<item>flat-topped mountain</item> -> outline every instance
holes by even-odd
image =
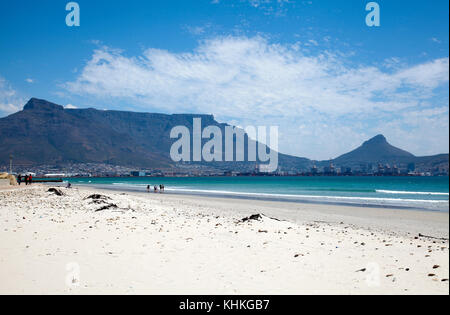
[[[177,126],[187,126],[192,132],[193,118],[201,118],[202,126],[217,126],[222,130],[228,125],[218,123],[212,115],[176,114],[172,115],[89,109],[66,109],[62,106],[43,100],[31,98],[21,111],[0,120],[0,144],[2,148],[0,155],[0,160],[5,162],[9,161],[9,154],[13,155],[16,164],[38,164],[91,163],[103,163],[115,165],[140,167],[145,168],[169,168],[175,165],[170,156],[170,149],[175,140],[170,138],[170,131]],[[280,155],[280,160],[283,164],[298,168],[307,168],[310,160],[284,155]],[[248,162],[243,164],[215,163],[215,167],[236,168],[246,167],[254,169],[255,163]],[[249,140],[246,136],[246,146]]]
[[[1,144],[2,150],[0,157],[3,161],[8,158],[9,154],[13,154],[17,163],[50,164],[69,163],[103,163],[116,165],[150,167],[170,167],[173,163],[166,152],[170,152],[170,143],[167,136],[173,126],[178,125],[192,123],[192,115],[170,115],[113,111],[102,111],[94,109],[66,109],[62,106],[45,101],[33,98],[25,106],[23,110],[0,120]],[[209,121],[213,120],[212,116],[202,116],[202,119]]]

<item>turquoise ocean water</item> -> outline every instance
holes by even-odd
[[[449,212],[449,177],[443,177],[212,177],[190,178],[163,178],[145,177],[143,178],[74,178],[69,180],[72,184],[93,185],[104,188],[135,191],[146,191],[147,185],[153,186],[161,184],[165,185],[167,193],[194,194],[231,197],[288,201],[360,205],[367,206],[396,207],[408,209],[420,209]]]

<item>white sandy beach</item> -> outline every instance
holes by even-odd
[[[0,190],[0,294],[276,294],[449,294],[449,214],[443,213],[322,205],[212,198],[193,196],[147,194],[107,191],[90,188],[61,189],[66,195],[60,196],[47,192],[48,186],[36,186],[29,188]],[[264,214],[263,220],[244,222],[239,220],[252,214]],[[95,193],[107,196],[107,200],[85,199]],[[114,204],[118,207],[95,212],[109,204]],[[418,237],[419,233],[437,238]]]

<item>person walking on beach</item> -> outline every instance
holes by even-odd
[[[25,175],[24,182],[25,180],[25,185],[27,186],[28,185],[28,181],[29,181],[28,175]]]
[[[150,185],[148,185],[147,188],[147,192],[150,193]]]
[[[164,193],[164,189],[165,189],[164,185],[161,184],[160,187],[160,193]]]
[[[29,178],[29,185],[32,185],[32,176],[30,173]]]
[[[22,181],[22,177],[20,173],[17,178],[18,185],[20,186]]]
[[[158,192],[158,188],[155,184],[154,189],[154,193],[157,193]]]

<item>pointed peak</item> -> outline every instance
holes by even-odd
[[[384,135],[380,134],[365,142],[364,145],[377,144],[388,143],[386,137]]]
[[[35,98],[31,98],[24,107],[24,110],[42,110],[47,111],[60,110],[64,110],[63,106],[52,103],[45,100]]]

